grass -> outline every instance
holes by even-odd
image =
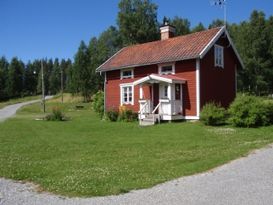
[[[10,105],[23,102],[34,100],[41,98],[41,96],[37,96],[39,95],[35,96],[29,96],[21,98],[17,98],[11,99],[7,101],[0,102],[0,109],[1,109],[9,105]]]
[[[41,190],[49,191],[55,193],[68,196],[97,196],[123,193],[135,189],[146,188],[172,179],[205,171],[242,156],[246,156],[251,150],[262,147],[273,142],[273,126],[249,129],[243,129],[228,127],[208,127],[198,123],[166,123],[151,127],[140,128],[137,123],[110,122],[102,121],[91,110],[89,104],[84,104],[84,110],[75,110],[76,102],[68,102],[61,105],[54,100],[48,103],[48,108],[58,105],[62,107],[66,115],[72,119],[70,121],[62,122],[35,121],[34,119],[41,116],[39,104],[27,106],[20,110],[16,117],[8,120],[0,124],[0,177],[30,181],[40,185]]]

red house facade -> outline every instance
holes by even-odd
[[[161,32],[161,40],[127,47],[120,50],[97,69],[98,72],[104,73],[105,79],[105,110],[118,110],[120,106],[126,106],[127,108],[139,113],[139,117],[140,121],[151,120],[154,122],[158,120],[199,119],[201,109],[204,104],[214,101],[226,107],[232,102],[236,94],[236,75],[237,69],[242,68],[243,64],[239,55],[225,27],[216,28],[187,35],[177,37],[173,37],[175,28],[169,25],[165,25],[160,28]]]

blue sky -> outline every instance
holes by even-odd
[[[12,57],[16,56],[26,62],[38,58],[70,58],[72,59],[77,50],[80,41],[83,40],[88,43],[91,37],[97,36],[111,25],[116,25],[116,19],[118,11],[118,4],[119,0],[0,0],[0,56],[5,55],[9,61]],[[176,15],[184,18],[188,18],[193,26],[200,22],[207,26],[214,19],[219,18],[223,19],[223,10],[211,5],[212,0],[151,0],[158,5],[158,18],[161,22],[164,16],[171,17]],[[273,2],[266,0],[227,0],[227,18],[229,22],[240,22],[249,18],[251,12],[255,9],[264,11],[268,17],[273,14]]]

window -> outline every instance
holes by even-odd
[[[125,70],[121,70],[121,79],[133,78],[134,76],[133,69],[129,69]]]
[[[222,46],[216,45],[215,46],[214,53],[215,63],[215,67],[220,67],[224,68],[224,48]]]
[[[181,100],[181,88],[180,84],[175,84],[175,100]]]
[[[170,64],[168,65],[160,65],[159,68],[159,74],[164,74],[162,75],[167,74],[174,74],[175,73],[174,68],[174,64]]]
[[[124,104],[132,104],[133,106],[133,85],[121,85],[121,102],[122,106]]]

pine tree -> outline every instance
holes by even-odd
[[[73,81],[72,85],[74,91],[78,90],[83,96],[85,102],[89,101],[91,97],[92,93],[92,81],[90,69],[90,59],[89,52],[87,47],[83,41],[81,41],[80,46],[77,53],[76,52],[73,68],[72,75]]]
[[[9,64],[8,63],[8,62],[5,57],[1,57],[0,60],[0,101],[8,99],[7,88],[8,69]]]
[[[9,63],[8,78],[7,89],[8,95],[10,98],[15,97],[19,97],[22,95],[23,95],[24,79],[24,65],[22,61],[19,61],[16,57],[12,59],[10,65]]]
[[[191,30],[192,33],[197,32],[204,31],[206,29],[204,25],[200,22],[200,23]]]
[[[213,20],[212,23],[207,27],[210,29],[218,27],[224,26],[224,21],[220,19],[215,19],[217,20]]]
[[[30,95],[36,95],[37,93],[36,89],[37,85],[37,74],[36,70],[34,66],[31,62],[28,62],[25,69],[25,75],[24,79],[25,83],[24,84],[25,94]]]
[[[49,89],[51,94],[55,94],[59,92],[60,90],[61,78],[60,67],[58,58],[57,57],[54,61],[53,67],[51,73],[50,72],[49,83]]]

